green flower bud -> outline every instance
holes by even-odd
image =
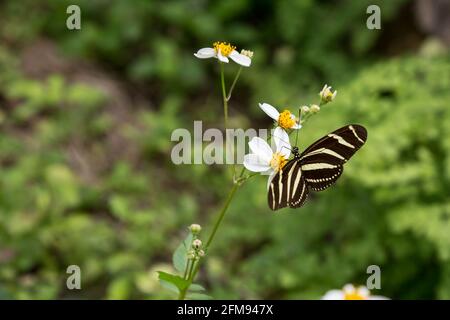
[[[320,107],[317,105],[313,104],[312,106],[311,104],[310,111],[312,113],[316,113],[320,111]]]
[[[194,248],[196,250],[200,249],[202,245],[202,241],[198,239],[195,239],[192,243],[192,248]]]
[[[192,260],[193,259],[196,257],[195,251],[193,250],[189,250],[187,254],[188,259]]]
[[[310,110],[311,109],[307,106],[302,106],[301,109],[302,113],[308,113]]]
[[[198,224],[191,224],[189,228],[192,233],[194,234],[198,234],[201,230],[202,229],[200,225]]]

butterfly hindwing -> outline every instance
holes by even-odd
[[[310,189],[314,191],[321,191],[334,184],[343,172],[343,166],[364,143],[367,139],[367,132],[365,128],[359,125],[354,124],[345,126],[325,136],[314,143],[300,154],[294,154],[294,158],[287,163],[284,168],[276,174],[269,185],[269,191],[268,198],[269,206],[273,211],[288,206],[293,208],[297,208],[302,206],[306,200]]]
[[[308,191],[302,172],[300,169],[300,162],[296,159],[291,159],[285,166],[285,167],[276,174],[269,185],[268,200],[269,207],[273,210],[277,210],[287,206],[294,207],[298,207],[302,205],[306,199]]]

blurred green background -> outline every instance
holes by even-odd
[[[320,298],[328,289],[341,288],[345,283],[366,284],[366,267],[375,263],[381,267],[381,289],[372,293],[399,299],[422,298],[450,298],[450,102],[449,10],[447,1],[345,1],[285,0],[181,1],[107,0],[86,1],[2,1],[0,8],[0,297],[16,299],[92,298],[111,299],[140,299],[173,298],[157,282],[156,270],[170,271],[171,254],[186,234],[189,223],[200,223],[206,230],[230,187],[225,166],[173,165],[170,160],[172,130],[182,127],[192,130],[193,120],[203,120],[208,127],[222,127],[222,112],[217,61],[194,59],[193,52],[220,39],[255,52],[252,67],[244,70],[230,105],[231,124],[237,127],[265,128],[271,121],[258,109],[257,102],[293,107],[317,101],[317,94],[326,82],[339,91],[336,102],[328,105],[300,131],[300,149],[328,132],[350,122],[362,123],[369,131],[368,143],[351,161],[335,187],[313,197],[302,210],[284,210],[274,215],[266,205],[266,177],[256,177],[240,188],[205,262],[199,280],[214,298],[268,299]],[[82,290],[66,290],[66,268],[73,263],[82,269]],[[371,3],[381,6],[382,30],[366,29],[366,9]],[[66,29],[67,5],[78,4],[81,8],[81,31]],[[226,68],[229,81],[238,67],[232,63]]]

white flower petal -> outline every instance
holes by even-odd
[[[257,172],[264,172],[270,169],[270,165],[265,161],[255,154],[248,154],[244,156],[243,166],[250,171]]]
[[[285,158],[289,158],[291,150],[291,146],[289,140],[289,135],[281,127],[277,127],[274,131],[273,136],[276,148],[276,152],[278,152],[284,156]]]
[[[276,121],[278,121],[280,115],[276,108],[275,108],[269,104],[265,103],[259,103],[259,107],[270,117]]]
[[[302,127],[303,126],[297,123],[296,122],[292,128],[293,129],[301,129]]]
[[[268,164],[269,164],[272,158],[273,152],[271,148],[268,143],[264,140],[258,137],[254,137],[250,140],[249,145],[249,147],[252,153],[257,155]]]
[[[219,50],[217,55],[218,59],[222,62],[228,63],[229,61],[229,59],[221,54],[221,51]]]
[[[212,48],[202,48],[197,51],[197,53],[194,53],[194,56],[198,57],[196,58],[204,59],[211,58],[216,56],[215,50]]]
[[[323,300],[344,300],[344,292],[340,290],[330,290],[320,299]]]
[[[243,66],[248,67],[251,65],[251,58],[248,57],[239,53],[235,50],[234,50],[230,53],[229,57],[234,61],[239,64]]]

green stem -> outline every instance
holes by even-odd
[[[215,224],[211,233],[206,243],[205,248],[205,252],[207,251],[221,223],[230,204],[232,199],[233,199],[234,195],[237,190],[239,186],[238,184],[233,184],[233,186],[229,193],[229,194],[219,214]]]
[[[233,185],[217,218],[210,235],[209,236],[204,247],[204,251],[207,252],[210,245],[213,240],[222,221],[235,194],[241,183],[238,183],[235,181],[233,181]],[[228,124],[228,101],[231,96],[231,94],[240,75],[242,68],[242,66],[238,71],[234,79],[228,95],[227,97],[226,88],[224,74],[224,68],[223,63],[220,63],[220,74],[222,94],[223,101],[224,117],[224,127],[225,131],[226,141],[228,141],[228,136],[227,132]],[[180,300],[184,300],[189,287],[192,283],[195,277],[199,270],[201,260],[198,260],[196,264],[193,260],[191,264],[188,264],[185,274],[184,278],[188,277],[187,278],[189,284],[185,290],[180,291],[178,299]],[[245,168],[242,168],[238,180],[240,181],[245,171]],[[235,177],[235,169],[234,158],[233,161],[233,180]],[[228,143],[225,144],[228,146]]]
[[[195,268],[199,263],[200,259],[199,261],[198,259],[196,264],[193,260],[192,267],[188,276],[187,280],[190,281],[190,285],[193,281],[194,273]]]
[[[225,141],[225,145],[227,158],[229,153],[232,153],[233,149],[229,144],[229,139],[227,130],[228,126],[228,100],[227,96],[226,89],[224,74],[224,63],[220,62],[220,72],[221,84],[223,103],[224,115],[224,119]],[[234,155],[233,158],[233,163],[231,171],[231,173],[234,180],[235,170]],[[234,86],[235,82],[233,82]]]
[[[223,99],[224,117],[224,124],[225,130],[227,129],[228,125],[228,103],[227,99],[225,83],[224,74],[224,67],[222,62],[220,62],[220,70],[221,86]]]
[[[185,271],[183,277],[184,279],[188,279],[186,278],[189,273],[188,271],[190,268],[190,264],[191,260],[189,258],[186,263],[186,266]]]
[[[181,291],[180,292],[178,298],[178,300],[184,300],[187,292],[187,290],[183,290]]]
[[[241,66],[240,66],[231,86],[227,97],[227,101],[229,101],[231,97],[233,91],[239,77],[243,67]]]
[[[236,192],[239,187],[239,184],[235,183],[230,191],[228,196],[219,214],[215,224],[211,233],[206,243],[205,248],[206,253],[221,223],[230,204]],[[194,263],[192,264],[192,268],[190,272],[189,271],[189,276],[187,280],[190,282],[188,288],[195,278],[195,277],[199,270],[201,260],[199,260],[194,267]],[[178,299],[182,301],[185,297],[187,289],[180,292]],[[245,168],[241,172],[241,176],[244,174]]]

